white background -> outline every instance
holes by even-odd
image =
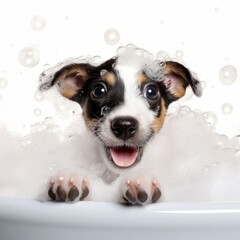
[[[199,99],[195,97],[181,102],[195,109],[200,109],[205,112],[213,112],[217,118],[216,131],[231,136],[240,134],[240,114],[239,101],[240,85],[239,76],[231,85],[224,85],[219,78],[220,69],[227,65],[232,65],[238,72],[240,67],[239,54],[239,26],[240,18],[238,1],[214,0],[210,1],[170,0],[166,1],[158,0],[137,1],[89,0],[48,1],[44,0],[34,1],[20,0],[22,1],[0,0],[0,28],[1,34],[0,43],[0,121],[7,123],[10,129],[22,129],[42,120],[54,112],[50,110],[51,102],[47,100],[40,101],[34,98],[39,74],[46,68],[46,64],[53,66],[57,63],[69,57],[78,57],[84,55],[101,56],[103,60],[114,56],[118,47],[132,44],[145,49],[154,54],[165,50],[172,58],[176,58],[182,54],[181,60],[193,71],[197,73],[200,80],[206,83],[203,96]],[[32,67],[23,66],[23,60],[19,61],[19,54],[25,47],[33,47],[39,54],[39,63]],[[120,38],[115,45],[110,45],[104,40],[104,35],[108,29],[114,29],[119,32]],[[226,102],[232,105],[232,111],[228,114],[222,113],[222,107]],[[233,71],[226,73],[232,77]]]

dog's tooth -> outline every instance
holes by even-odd
[[[159,188],[157,186],[154,190],[152,197],[152,203],[156,203],[160,198],[161,196],[161,192]]]
[[[57,187],[57,194],[59,198],[60,201],[65,201],[66,200],[66,196],[67,196],[65,191],[63,187],[60,185]]]
[[[73,185],[70,190],[68,194],[68,198],[70,201],[74,201],[79,195],[79,191],[77,187],[74,185]]]
[[[144,191],[146,190],[140,189],[139,189],[137,194],[137,198],[139,202],[143,203],[147,201],[148,198],[148,194]]]

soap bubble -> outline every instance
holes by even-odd
[[[18,57],[21,64],[26,67],[33,67],[37,65],[39,61],[40,57],[39,51],[36,48],[32,47],[26,47],[21,50]]]
[[[228,141],[229,140],[227,136],[223,134],[216,134],[216,144],[219,146],[223,147],[227,145]]]
[[[44,124],[48,127],[53,127],[54,125],[54,119],[51,117],[47,117],[43,120],[43,124]]]
[[[0,88],[5,88],[7,86],[8,82],[6,78],[2,77],[0,79]]]
[[[43,131],[46,127],[43,123],[36,123],[32,125],[31,128],[31,132],[32,134]]]
[[[207,112],[203,114],[207,121],[208,122],[212,125],[211,126],[215,127],[217,122],[217,116],[212,112]]]
[[[54,134],[59,135],[62,133],[61,127],[57,125],[52,126],[54,127],[48,128],[48,131],[54,133]]]
[[[37,117],[41,115],[42,113],[41,109],[37,108],[35,108],[33,112],[33,114]]]
[[[220,164],[220,162],[219,161],[215,161],[213,164],[214,167],[218,167]]]
[[[205,173],[209,172],[210,168],[210,166],[209,165],[205,165],[203,168],[203,170]]]
[[[117,49],[117,55],[121,55],[125,54],[127,50],[126,49],[125,47],[121,46]]]
[[[175,54],[176,57],[178,58],[182,58],[183,56],[183,51],[181,50],[177,50]]]
[[[227,56],[224,58],[224,62],[225,61],[229,62],[231,59],[229,56]]]
[[[229,103],[224,103],[221,108],[223,114],[227,115],[231,114],[233,110],[233,106]]]
[[[192,89],[191,88],[187,88],[184,96],[182,99],[182,100],[186,101],[190,100],[193,96],[194,95]]]
[[[120,35],[118,31],[115,29],[110,29],[106,31],[104,35],[105,42],[109,45],[113,45],[118,43],[120,39]]]
[[[37,101],[43,101],[44,98],[42,93],[38,91],[37,90],[34,94],[34,99]]]
[[[156,58],[160,60],[165,60],[170,59],[170,58],[169,54],[165,51],[160,51],[156,54]]]
[[[34,16],[31,20],[31,25],[33,30],[41,30],[45,28],[46,24],[46,22],[45,18],[44,18],[41,16]]]
[[[191,111],[191,110],[188,106],[184,106],[180,108],[178,113],[180,114],[178,115],[189,115]]]
[[[50,171],[54,171],[56,167],[56,163],[50,163],[48,167],[48,168]],[[53,155],[49,154],[51,158],[54,158],[55,153],[51,154]]]
[[[49,64],[44,64],[43,69],[46,70],[50,69],[51,67],[51,65]]]
[[[20,141],[20,145],[23,147],[24,147],[31,144],[32,143],[30,135],[27,135],[23,137]]]
[[[240,150],[237,150],[234,155],[235,159],[240,160]]]
[[[237,76],[237,71],[235,67],[231,65],[227,65],[223,67],[222,67],[219,72],[219,80],[225,85],[230,85],[236,80]]]
[[[102,62],[102,58],[99,56],[94,56],[93,58],[89,59],[89,63],[92,65],[97,66],[101,64]]]

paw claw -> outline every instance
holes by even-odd
[[[136,178],[135,175],[133,179],[126,179],[123,181],[122,190],[123,195],[122,193],[123,200],[129,204],[134,205],[138,205],[142,206],[146,204],[153,203],[155,203],[160,199],[161,195],[161,191],[160,191],[158,183],[156,179],[152,179],[149,177],[145,178],[145,177]]]
[[[54,202],[56,200],[56,196],[53,189],[53,186],[51,186],[48,191],[48,195]]]
[[[81,180],[79,179],[77,175],[72,175],[68,177],[64,176],[62,174],[60,175],[56,175],[55,177],[51,177],[49,180],[48,189],[48,195],[51,200],[59,202],[71,202],[79,200],[83,200],[89,195],[89,191],[88,180],[85,178]]]
[[[67,196],[65,191],[63,187],[60,185],[57,187],[57,194],[60,201],[65,201],[66,200],[66,196]]]
[[[132,203],[135,203],[136,201],[135,195],[134,192],[129,189],[127,190],[125,195],[128,201]]]
[[[151,199],[152,203],[156,203],[160,198],[161,196],[161,192],[159,188],[157,187],[155,187],[152,197],[152,201]]]
[[[77,187],[74,185],[73,185],[70,190],[68,194],[68,198],[70,201],[74,201],[79,195],[79,191]]]
[[[139,189],[137,194],[137,198],[139,202],[143,203],[147,201],[148,198],[148,194],[144,191],[146,190],[140,189]]]
[[[80,197],[80,201],[83,200],[88,196],[89,192],[89,188],[85,185],[84,187],[83,185],[82,192],[82,196]]]

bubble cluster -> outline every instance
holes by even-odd
[[[233,110],[233,106],[229,103],[224,103],[221,108],[223,114],[227,115],[231,114]]]
[[[19,52],[19,56],[18,57],[19,61],[23,66],[31,68],[37,65],[40,59],[40,55],[38,49],[33,47],[25,47]]]
[[[0,77],[0,88],[5,88],[8,84],[8,80],[4,77]]]
[[[222,67],[219,72],[219,78],[220,82],[224,84],[225,85],[230,85],[235,82],[235,81],[237,77],[237,71],[235,67],[231,65],[227,65],[223,67]]]
[[[115,29],[110,29],[106,31],[104,35],[104,39],[107,44],[110,45],[114,45],[118,43],[120,39],[120,35],[118,31]]]
[[[38,30],[36,31],[44,29],[46,25],[46,21],[44,17],[37,15],[38,16],[34,16],[31,20],[31,26],[33,30]]]

